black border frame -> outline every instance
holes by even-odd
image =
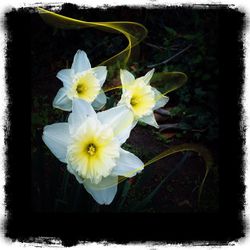
[[[8,116],[5,129],[6,135],[6,172],[7,176],[5,189],[6,195],[6,208],[8,215],[5,225],[5,236],[15,240],[30,242],[35,241],[40,237],[59,237],[67,247],[75,244],[79,241],[106,241],[120,243],[154,241],[172,243],[190,243],[196,241],[206,241],[210,244],[224,244],[234,240],[237,240],[245,235],[242,211],[244,207],[244,173],[243,158],[244,132],[241,124],[244,120],[241,102],[244,79],[244,55],[242,38],[245,26],[245,14],[235,9],[231,9],[227,6],[209,6],[220,11],[220,55],[220,84],[219,88],[220,128],[219,148],[220,172],[220,209],[218,213],[176,214],[111,214],[107,213],[95,214],[65,214],[36,213],[32,212],[30,204],[30,175],[29,171],[30,157],[30,72],[30,35],[29,30],[30,16],[35,14],[32,9],[22,8],[8,12],[5,17],[5,27],[8,33],[7,50],[6,56],[7,60],[6,70],[7,74],[7,92],[9,97]]]

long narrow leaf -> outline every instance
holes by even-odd
[[[90,22],[76,19],[65,16],[46,10],[42,8],[37,8],[42,19],[47,23],[55,27],[63,29],[70,29],[95,28],[107,32],[115,33],[119,33],[125,36],[128,41],[128,46],[115,55],[99,64],[102,65],[110,65],[115,63],[118,61],[123,62],[125,66],[131,57],[134,53],[133,49],[147,36],[148,31],[144,26],[139,23],[127,21],[98,22]]]
[[[123,190],[121,196],[121,200],[118,206],[117,210],[119,211],[121,210],[126,199],[129,191],[131,187],[131,185],[128,180],[127,180],[124,184]]]
[[[171,171],[157,186],[148,196],[141,201],[134,207],[133,211],[140,210],[144,209],[150,202],[156,194],[158,191],[167,180],[177,171],[180,167],[185,166],[184,163],[186,161],[190,154],[188,153],[186,153],[182,158],[180,161]]]

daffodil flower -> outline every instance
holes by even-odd
[[[102,86],[105,81],[107,74],[107,70],[105,66],[99,66],[92,69],[88,57],[84,51],[78,50],[75,55],[73,61],[72,65],[70,69],[63,69],[58,72],[56,77],[63,82],[63,87],[59,89],[59,90],[53,101],[53,107],[55,107],[67,111],[72,111],[72,99],[82,99],[92,104],[93,107],[97,110],[101,109],[105,105],[106,101],[106,96],[102,90],[101,91]]]
[[[114,198],[117,191],[118,176],[132,177],[143,168],[143,162],[135,155],[121,148],[121,146],[129,136],[131,130],[133,119],[133,115],[131,111],[124,106],[118,106],[102,112],[96,113],[90,104],[83,100],[73,100],[72,113],[69,114],[68,122],[58,123],[46,126],[43,133],[43,140],[54,155],[62,162],[66,163],[68,171],[75,176],[79,183],[83,184],[85,188],[99,204],[110,204]]]
[[[122,86],[122,94],[121,99],[117,105],[126,105],[133,112],[134,116],[134,126],[138,120],[142,121],[157,128],[159,128],[154,116],[153,111],[164,106],[168,102],[169,98],[163,95],[155,88],[150,86],[149,82],[153,75],[154,69],[150,70],[145,76],[140,77],[136,79],[129,71],[125,70],[120,70],[120,75]]]

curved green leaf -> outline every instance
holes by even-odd
[[[154,74],[150,82],[151,82],[151,85],[155,87],[161,91],[162,95],[166,95],[166,94],[175,90],[179,88],[185,84],[187,82],[188,78],[186,74],[181,72],[157,72],[159,73],[154,73]]]

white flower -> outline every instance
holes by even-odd
[[[157,128],[159,127],[155,119],[153,112],[154,110],[164,106],[168,102],[169,98],[161,94],[158,90],[154,88],[149,85],[150,80],[152,77],[154,72],[154,68],[146,74],[146,75],[136,79],[129,71],[125,70],[120,70],[120,75],[122,86],[122,94],[121,99],[117,105],[126,105],[129,109],[133,111],[134,117],[134,126],[138,120],[142,121]]]
[[[57,76],[63,83],[63,87],[59,89],[59,90],[53,102],[53,107],[55,107],[67,111],[72,111],[72,99],[82,99],[92,104],[93,107],[97,110],[101,109],[105,105],[106,101],[106,96],[102,90],[101,91],[102,86],[105,81],[107,74],[107,70],[105,66],[99,66],[92,69],[88,57],[84,51],[78,50],[75,55],[73,61],[72,65],[70,69],[63,69],[58,72]]]
[[[121,146],[129,136],[131,130],[133,119],[133,115],[131,111],[124,106],[119,106],[96,114],[90,104],[82,100],[73,100],[72,112],[69,117],[68,122],[49,125],[44,128],[43,137],[44,142],[55,156],[61,161],[67,164],[68,171],[74,175],[79,182],[83,184],[85,188],[99,204],[110,204],[114,198],[117,191],[118,176],[132,177],[143,168],[143,162],[133,154],[122,149]]]

